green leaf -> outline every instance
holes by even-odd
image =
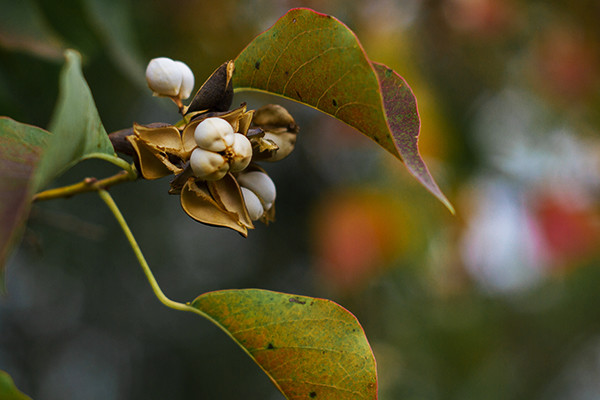
[[[211,291],[196,298],[191,305],[206,315],[236,341],[265,372],[287,399],[352,400],[377,398],[377,382],[375,360],[363,330],[355,317],[346,310],[332,301],[255,289]]]
[[[431,176],[419,153],[417,145],[420,123],[416,101],[409,87],[398,74],[379,64],[374,64],[369,60],[354,33],[336,18],[307,9],[291,9],[269,29],[254,39],[236,58],[233,82],[236,90],[257,90],[279,95],[309,105],[342,121],[357,129],[403,161],[411,174],[452,211],[452,207]]]
[[[5,117],[0,117],[0,222],[0,273],[12,247],[17,243],[24,223],[27,217],[33,193],[32,182],[33,175],[49,139],[50,133],[40,128],[20,123]]]
[[[0,370],[0,400],[31,400],[30,396],[27,396],[20,391],[16,388],[12,379],[5,371]]]
[[[98,157],[113,162],[120,160],[116,157],[111,143],[101,123],[89,89],[82,75],[79,54],[72,50],[65,51],[66,63],[61,74],[59,99],[50,126],[49,132],[36,127],[20,123],[5,117],[0,117],[0,221],[0,272],[2,271],[10,251],[18,241],[25,221],[27,217],[33,195],[53,179],[73,165],[87,158]]]
[[[66,63],[61,73],[59,98],[48,129],[52,134],[48,141],[48,146],[44,152],[35,176],[34,185],[35,190],[40,190],[52,180],[71,167],[84,159],[99,157],[103,155],[114,156],[114,149],[102,124],[90,91],[81,71],[81,56],[75,50],[67,50],[65,53]]]

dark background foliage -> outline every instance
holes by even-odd
[[[166,56],[186,62],[196,74],[196,88],[219,64],[236,56],[250,40],[292,7],[305,6],[336,16],[356,32],[370,57],[395,69],[411,84],[419,102],[423,126],[420,143],[423,156],[457,210],[456,218],[415,182],[397,161],[360,134],[313,110],[274,97],[244,93],[237,94],[233,104],[247,101],[252,109],[273,101],[287,106],[301,127],[297,150],[286,160],[266,167],[278,186],[277,221],[268,227],[260,226],[245,239],[230,231],[202,226],[187,217],[163,180],[122,185],[111,189],[167,296],[184,302],[208,290],[253,287],[331,298],[355,313],[362,323],[378,360],[381,399],[588,399],[600,397],[599,223],[600,119],[598,2],[469,0],[282,1],[262,0],[205,2],[201,1],[29,0],[17,2],[2,0],[0,4],[0,114],[45,128],[56,98],[62,48],[75,47],[84,56],[84,71],[108,132],[141,123],[177,121],[176,109],[168,101],[152,97],[142,78],[146,62],[153,57]],[[36,399],[161,399],[207,398],[282,399],[257,366],[219,330],[198,317],[167,310],[154,297],[116,223],[95,194],[34,205],[23,243],[7,265],[7,295],[0,300],[0,368],[8,371],[23,391]],[[73,168],[55,184],[67,184],[88,176],[108,176],[115,167],[89,160]]]

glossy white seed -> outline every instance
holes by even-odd
[[[233,157],[230,162],[231,172],[239,172],[244,170],[249,164],[251,160],[252,156],[252,147],[251,143],[247,137],[243,134],[235,133],[233,142],[231,146],[233,153]]]
[[[266,173],[259,171],[252,171],[239,175],[237,179],[239,183],[243,188],[247,188],[256,194],[263,204],[265,210],[269,210],[272,206],[276,197],[276,188],[274,183]]]
[[[244,202],[250,218],[254,221],[258,220],[264,213],[264,209],[259,198],[257,197],[255,193],[245,187],[241,187],[241,191],[244,199]]]
[[[146,71],[146,80],[149,87],[155,95],[162,96],[170,96],[175,97],[179,94],[183,78],[181,67],[176,64],[176,62],[169,58],[164,57],[160,57],[151,60],[148,65]]]
[[[204,119],[196,128],[194,134],[195,141],[199,147],[209,151],[218,152],[223,151],[233,143],[234,137],[233,139],[234,132],[232,127],[226,120],[215,117]]]
[[[194,87],[194,75],[190,68],[184,63],[180,61],[175,61],[175,65],[176,64],[180,70],[182,77],[181,87],[177,96],[181,99],[185,99],[189,98],[191,94]]]
[[[218,180],[223,178],[229,170],[229,165],[224,157],[220,154],[199,148],[196,148],[192,153],[190,159],[190,165],[195,176],[200,179],[205,180]]]

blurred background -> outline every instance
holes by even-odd
[[[167,195],[168,180],[126,184],[111,189],[167,296],[185,302],[208,290],[254,287],[333,299],[354,313],[363,325],[377,357],[381,399],[600,399],[600,30],[598,1],[450,0],[195,1],[87,0],[0,0],[0,114],[45,128],[55,102],[63,48],[76,48],[84,56],[84,72],[108,132],[141,123],[178,121],[176,109],[168,100],[152,97],[144,82],[144,67],[152,57],[165,56],[186,62],[196,74],[196,88],[224,61],[235,58],[245,45],[292,7],[304,6],[335,16],[355,31],[371,59],[389,65],[408,80],[418,100],[422,121],[420,149],[431,171],[458,211],[454,217],[409,175],[402,164],[359,133],[307,107],[266,95],[237,93],[233,106],[245,101],[252,109],[274,101],[288,108],[302,129],[293,155],[266,168],[278,186],[277,221],[268,227],[261,225],[244,240],[236,232],[196,224],[180,209],[178,197]],[[165,308],[156,300],[119,228],[97,196],[89,194],[34,205],[23,243],[7,265],[7,295],[0,299],[0,369],[10,372],[18,387],[35,399],[284,399],[248,357],[210,322]],[[113,166],[89,160],[68,172],[56,184],[68,184],[89,176],[104,177],[116,172]]]

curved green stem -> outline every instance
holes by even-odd
[[[159,286],[138,244],[122,214],[111,195],[105,190],[98,190],[98,194],[108,207],[113,214],[119,225],[123,231],[145,275],[151,286],[154,293],[161,303],[170,308],[181,311],[187,311],[195,313],[212,320],[211,317],[199,310],[186,304],[180,303],[169,299],[163,292]]]
[[[175,310],[191,312],[205,318],[218,327],[247,353],[250,357],[254,359],[254,357],[243,344],[241,344],[231,331],[210,315],[197,308],[190,306],[188,302],[187,304],[177,302],[170,299],[164,294],[153,275],[149,266],[141,250],[118,207],[109,193],[105,190],[98,190],[98,194],[112,212],[128,240],[143,271],[150,284],[155,295],[163,305]],[[260,363],[259,365],[268,376],[271,376]],[[272,377],[271,379],[279,389],[279,386]]]
[[[86,158],[94,158],[109,162],[121,168],[126,171],[131,175],[136,175],[135,171],[131,164],[124,160],[116,156],[108,154],[102,153],[93,153],[86,156]]]

